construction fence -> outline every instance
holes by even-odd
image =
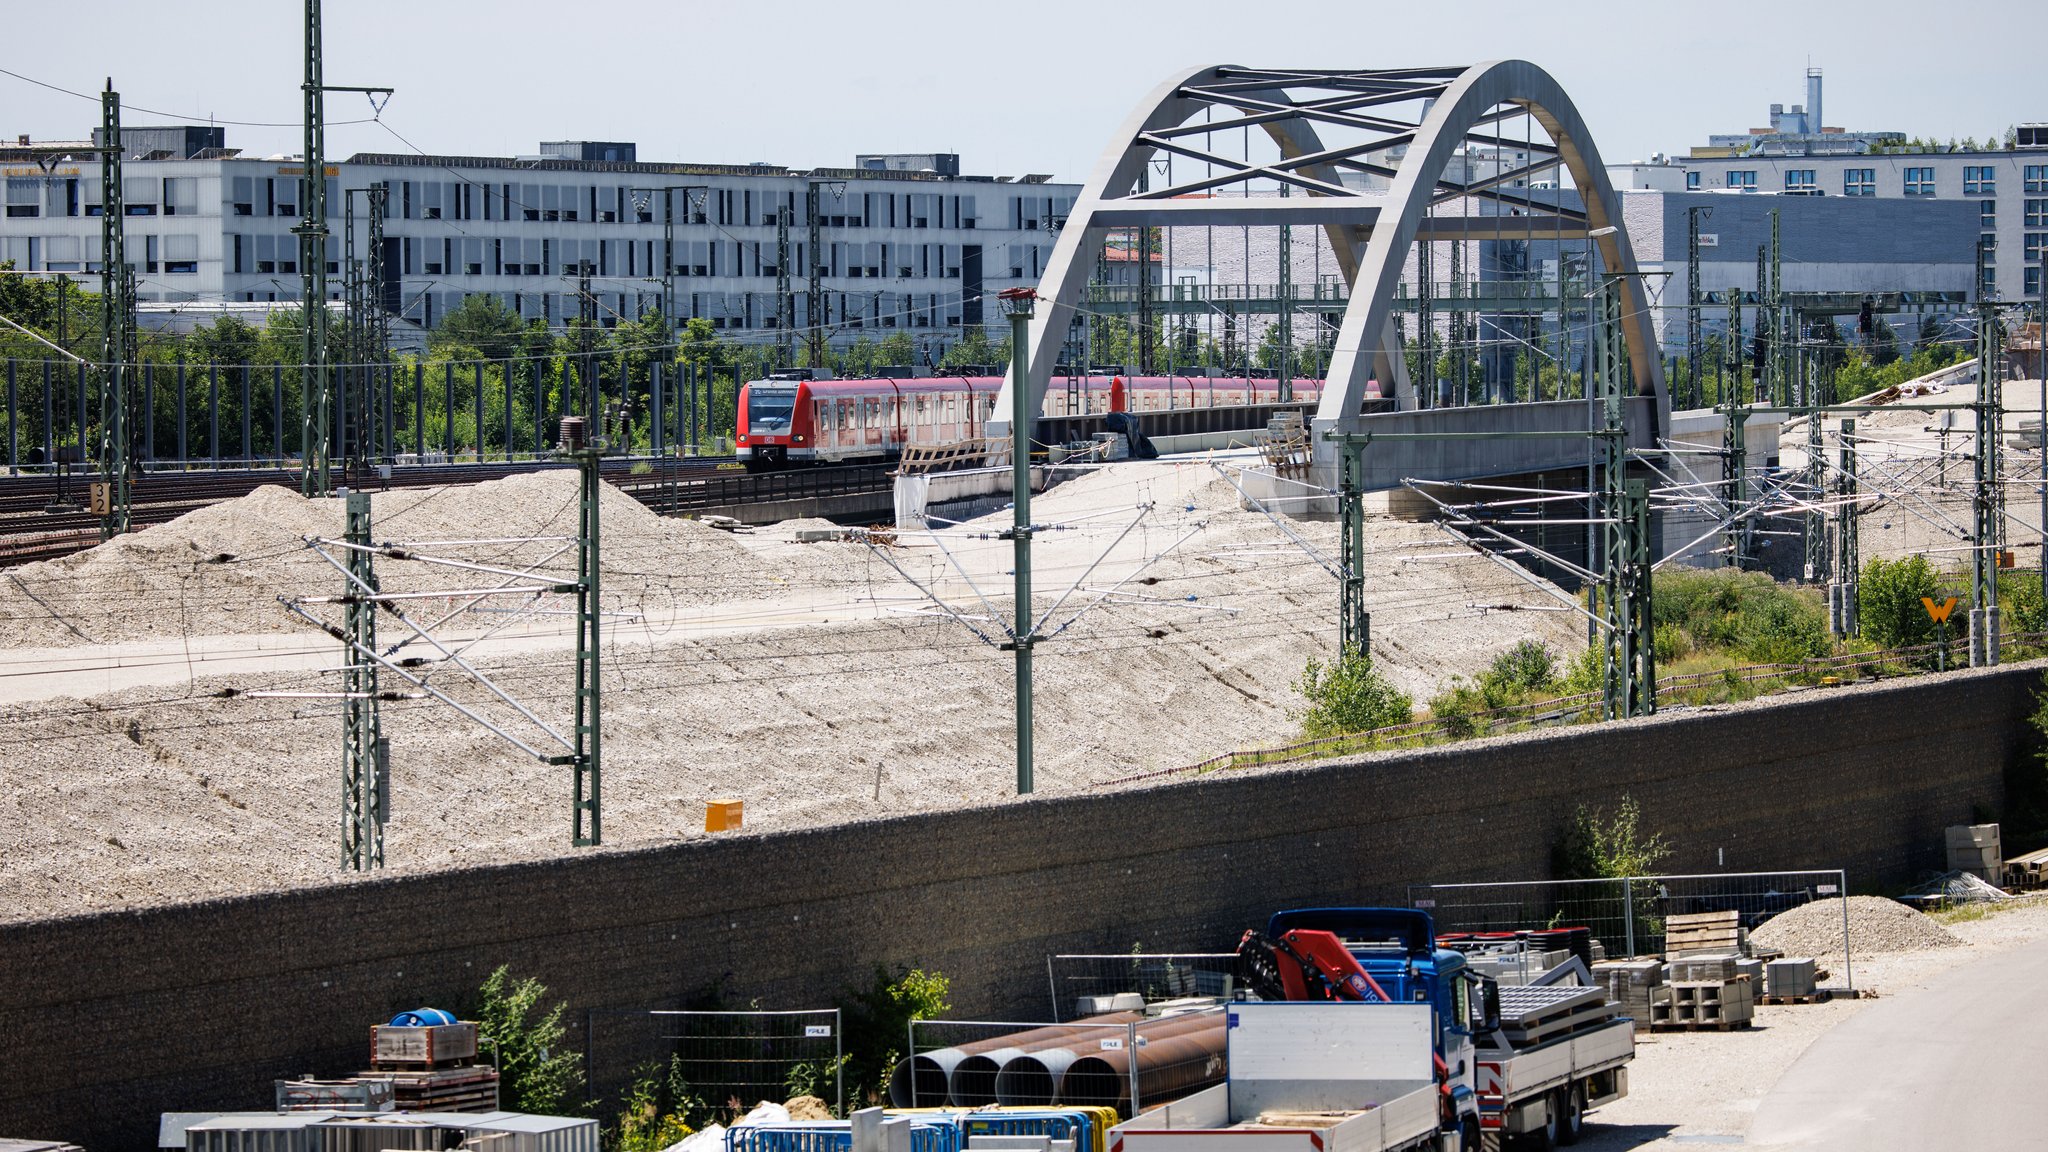
[[[592,1010],[586,1017],[586,1077],[595,1098],[615,1098],[636,1080],[651,1074],[665,1081],[673,1079],[717,1113],[742,1114],[761,1101],[779,1102],[804,1094],[818,1096],[839,1116],[845,1115],[841,1013],[836,1009],[788,1011],[732,1010]]]
[[[1408,905],[1431,912],[1437,933],[1504,933],[1586,926],[1611,960],[1663,955],[1666,922],[1673,915],[1736,911],[1740,928],[1752,929],[1771,917],[1814,901],[1840,899],[1848,892],[1843,870],[1667,875],[1605,879],[1409,885]],[[1838,947],[1826,950],[1843,956],[1841,978],[1847,990],[1854,992],[1849,913],[1846,899],[1842,902]]]
[[[1236,953],[1131,953],[1117,954],[1062,954],[1047,956],[1048,979],[1051,995],[1051,1021],[1058,1022],[1110,1009],[1107,1004],[1085,1002],[1135,994],[1145,1006],[1187,997],[1230,998],[1235,986]]]

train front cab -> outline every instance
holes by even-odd
[[[742,389],[738,404],[736,456],[749,472],[785,468],[794,463],[808,462],[816,455],[809,445],[808,419],[808,381],[765,379],[748,382]]]

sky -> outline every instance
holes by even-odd
[[[324,19],[326,83],[397,89],[376,123],[363,95],[329,96],[329,158],[365,151],[507,156],[537,153],[541,139],[633,140],[641,159],[850,167],[856,152],[959,152],[965,173],[1085,178],[1116,128],[1167,74],[1196,65],[1395,67],[1522,57],[1547,69],[1571,96],[1608,163],[1682,152],[1711,134],[1765,125],[1769,103],[1804,103],[1804,68],[1824,68],[1828,124],[1938,138],[1986,137],[2018,122],[2048,120],[2039,42],[2039,0],[1949,4],[1786,2],[1397,3],[1188,0],[959,0],[648,0],[635,4],[521,0],[327,0]],[[58,3],[10,2],[0,68],[74,91],[96,93],[110,75],[125,102],[124,124],[249,121],[277,126],[227,125],[227,143],[251,156],[300,151],[301,5],[296,0]],[[98,121],[97,104],[0,74],[0,138],[81,139]]]

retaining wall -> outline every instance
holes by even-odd
[[[1401,901],[1406,882],[1543,878],[1552,844],[1576,805],[1636,797],[1648,826],[1673,840],[1672,871],[1846,867],[1852,888],[1899,883],[1943,862],[1942,829],[2002,803],[2002,770],[2020,753],[2040,667],[2017,667],[1788,696],[1770,702],[1322,764],[831,827],[412,876],[142,911],[0,925],[0,1135],[72,1139],[92,1151],[153,1147],[159,1111],[263,1107],[278,1075],[351,1073],[365,1067],[368,1026],[401,1008],[457,1004],[499,963],[544,980],[580,1026],[590,1008],[669,1006],[720,977],[734,1000],[785,1008],[822,1006],[879,962],[933,966],[951,976],[958,1016],[1042,1018],[1045,956],[1055,951],[1224,950],[1278,906]]]

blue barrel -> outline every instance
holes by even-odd
[[[440,1009],[424,1008],[416,1010],[401,1012],[393,1017],[390,1024],[395,1027],[414,1027],[451,1025],[458,1022],[454,1014]]]

